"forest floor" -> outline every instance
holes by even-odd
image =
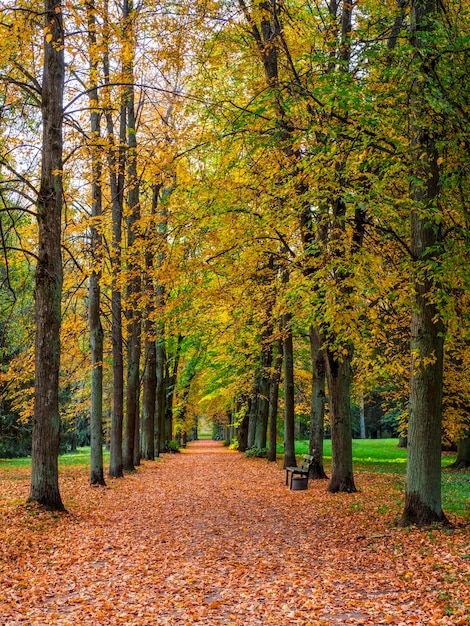
[[[173,625],[258,625],[293,626],[353,624],[392,624],[405,625],[470,624],[470,560],[468,523],[455,518],[455,529],[399,529],[396,525],[403,503],[396,476],[363,472],[356,474],[357,494],[327,494],[327,481],[310,481],[307,491],[288,490],[282,465],[245,457],[213,441],[192,442],[181,454],[165,455],[157,462],[144,462],[137,472],[120,479],[108,479],[108,487],[89,488],[86,470],[69,467],[61,471],[61,493],[69,514],[53,514],[24,503],[29,492],[29,476],[20,472],[13,476],[0,469],[0,626],[33,625],[124,625],[128,626]]]

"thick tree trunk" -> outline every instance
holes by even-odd
[[[284,467],[296,466],[295,447],[295,412],[294,379],[294,358],[292,328],[290,327],[291,317],[288,313],[283,316],[283,328],[284,336],[283,351],[284,373],[284,401],[285,405],[284,418]]]
[[[102,174],[101,157],[101,148],[97,145],[92,145],[92,222],[90,236],[91,242],[92,268],[89,283],[89,320],[91,363],[91,402],[90,425],[90,485],[105,485],[103,462],[103,437],[102,433],[103,417],[103,344],[104,340],[100,309],[101,295],[100,283],[102,256],[102,237],[96,225],[102,214],[102,201],[101,178]],[[96,31],[95,6],[94,0],[90,0],[87,4],[88,33],[91,77],[92,87],[89,91],[90,113],[90,126],[92,141],[98,142],[100,135],[100,123],[99,100],[96,79],[98,67],[98,61]]]
[[[352,431],[350,401],[351,367],[352,347],[340,360],[337,354],[328,350],[324,351],[328,384],[328,394],[332,448],[332,457],[331,478],[327,489],[330,493],[343,492],[356,492],[353,474],[352,449]]]
[[[63,281],[61,247],[61,218],[63,198],[62,177],[63,140],[62,135],[63,113],[64,65],[62,6],[61,0],[45,0],[44,4],[46,33],[44,43],[44,56],[41,112],[43,127],[41,172],[40,187],[37,201],[38,241],[38,258],[35,279],[35,315],[36,331],[35,354],[35,399],[33,425],[31,489],[29,499],[53,510],[64,510],[58,486],[58,455],[60,432],[60,421],[58,397],[59,385],[61,309],[62,285]]]
[[[410,100],[411,121],[410,128],[411,161],[413,174],[411,190],[414,205],[411,216],[411,250],[414,261],[413,275],[414,297],[411,324],[411,363],[406,485],[405,506],[400,524],[430,525],[434,522],[446,522],[441,503],[441,442],[444,327],[431,295],[436,288],[435,280],[428,268],[430,260],[434,264],[439,254],[441,235],[439,223],[433,220],[439,192],[439,179],[438,156],[435,139],[432,133],[426,126],[426,121],[429,117],[429,106],[426,100],[426,86],[429,79],[430,66],[427,62],[428,51],[423,50],[422,32],[433,30],[432,20],[437,16],[437,0],[415,0],[412,4],[412,43],[416,51],[416,59],[421,59],[422,80],[414,87]]]
[[[282,340],[279,339],[276,343],[276,353],[273,372],[270,385],[269,400],[269,440],[268,461],[275,462],[277,458],[277,427],[278,409],[279,387],[281,376],[283,360],[283,345]]]
[[[309,333],[311,357],[312,369],[312,384],[310,414],[309,445],[309,452],[314,458],[314,462],[311,468],[310,477],[314,479],[323,479],[328,478],[324,470],[323,461],[324,425],[325,401],[325,388],[326,380],[325,361],[318,333],[314,328],[310,328]]]

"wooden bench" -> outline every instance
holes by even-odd
[[[292,489],[292,482],[295,475],[297,475],[308,484],[309,475],[310,469],[314,461],[314,457],[311,455],[305,454],[307,455],[303,455],[300,466],[286,468],[286,487],[289,483],[289,472],[290,474],[290,489]]]

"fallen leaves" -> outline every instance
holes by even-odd
[[[311,482],[307,491],[289,491],[284,485],[284,473],[280,466],[258,459],[247,459],[215,442],[195,442],[180,455],[169,455],[157,463],[144,463],[137,473],[120,480],[109,480],[108,488],[92,489],[87,486],[87,474],[77,475],[77,469],[63,471],[61,490],[70,515],[53,515],[39,509],[11,503],[28,494],[28,476],[0,483],[2,517],[0,564],[0,621],[3,626],[56,624],[61,626],[97,624],[136,626],[159,625],[251,625],[392,624],[465,624],[470,610],[468,543],[467,529],[441,530],[396,529],[394,522],[400,506],[391,477],[359,473],[356,480],[364,492],[350,495],[326,494],[324,481]],[[377,512],[386,501],[387,513]]]

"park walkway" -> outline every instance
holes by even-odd
[[[441,551],[410,554],[410,547],[429,536],[420,531],[397,531],[377,509],[376,499],[386,483],[366,485],[370,494],[326,495],[326,481],[310,482],[308,491],[291,491],[285,487],[283,467],[227,450],[220,442],[204,441],[193,442],[180,454],[166,455],[156,462],[145,462],[134,475],[110,481],[107,488],[79,487],[82,477],[64,476],[61,489],[70,515],[56,517],[40,512],[27,521],[32,531],[23,550],[18,550],[8,571],[0,569],[0,622],[2,626],[59,624],[76,626],[92,624],[138,626],[159,625],[248,625],[303,626],[322,624],[465,624],[447,615],[440,598],[445,573],[436,568]],[[421,582],[432,571],[435,581]]]

